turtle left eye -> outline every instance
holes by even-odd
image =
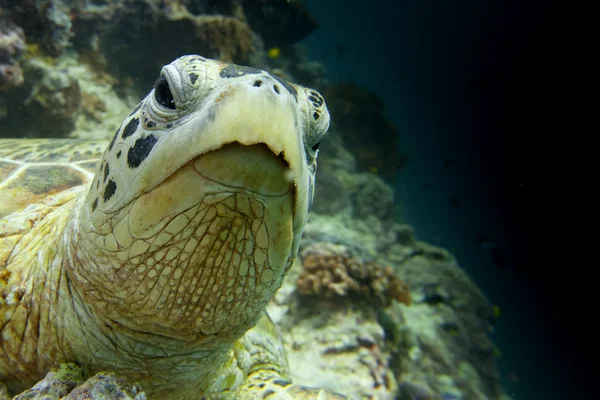
[[[155,89],[154,93],[156,101],[161,105],[166,108],[176,110],[174,99],[167,80],[165,76],[161,74],[158,80],[156,81],[154,89]]]

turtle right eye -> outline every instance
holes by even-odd
[[[161,74],[159,78],[156,82],[154,88],[154,95],[157,102],[161,105],[166,108],[176,110],[174,99],[167,80],[165,76]]]

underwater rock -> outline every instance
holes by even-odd
[[[75,34],[74,45],[79,53],[91,49],[100,53],[107,59],[110,73],[119,80],[131,79],[140,88],[146,88],[155,78],[156,70],[171,60],[184,54],[201,54],[205,57],[243,64],[247,64],[251,53],[255,51],[258,39],[245,19],[241,3],[235,2],[195,1],[175,0],[166,2],[157,0],[133,0],[128,2],[109,2],[81,8],[73,11],[76,15],[73,28]]]
[[[79,108],[81,100],[81,93],[78,81],[65,70],[53,69],[47,69],[43,77],[33,89],[25,104],[28,105],[33,103],[43,110],[36,113],[38,114],[44,113],[59,120],[70,120]]]
[[[72,391],[76,387],[84,381],[82,371],[79,367],[74,364],[63,364],[53,369],[39,382],[31,388],[14,397],[14,400],[45,399],[43,400],[61,399]]]
[[[391,265],[395,275],[400,276],[410,289],[412,305],[387,301],[390,306],[383,308],[377,300],[362,301],[356,296],[324,295],[328,291],[350,292],[357,289],[356,280],[350,280],[353,263],[344,269],[336,268],[352,258],[323,258],[309,267],[309,275],[302,268],[288,277],[270,309],[281,327],[292,370],[306,371],[317,365],[315,374],[340,383],[335,389],[352,397],[353,393],[369,393],[361,388],[369,379],[359,371],[362,367],[356,350],[346,350],[344,359],[332,359],[330,354],[321,349],[320,339],[336,329],[339,342],[355,343],[365,326],[378,327],[384,332],[380,360],[394,375],[387,382],[397,382],[397,387],[386,392],[401,399],[425,399],[458,398],[472,399],[509,398],[503,391],[494,359],[494,346],[489,336],[491,309],[489,302],[448,251],[417,240],[411,227],[400,223],[388,213],[367,207],[382,198],[386,204],[393,204],[393,190],[381,180],[374,185],[364,183],[374,175],[358,172],[353,161],[354,154],[344,149],[345,142],[333,136],[332,150],[324,145],[323,170],[337,179],[337,196],[351,196],[351,203],[336,211],[319,206],[319,202],[333,202],[336,194],[331,191],[315,192],[314,210],[306,227],[300,251],[301,259],[317,246],[327,249],[343,249],[347,254],[382,265]],[[365,195],[363,212],[357,212],[357,198],[362,190]],[[302,296],[302,292],[322,292],[323,296]],[[354,374],[356,383],[346,382],[347,376]],[[311,353],[307,359],[302,355],[302,351]],[[318,213],[325,208],[327,213]],[[353,320],[353,326],[346,318]],[[342,328],[333,326],[340,323]]]
[[[392,247],[381,258],[395,258],[404,260],[394,265],[396,273],[403,277],[411,292],[412,304],[408,306],[399,302],[388,302],[389,306],[383,309],[381,300],[362,301],[360,296],[316,296],[308,297],[303,293],[306,277],[302,266],[297,261],[267,310],[281,330],[294,381],[318,381],[327,387],[356,399],[371,396],[378,398],[424,399],[457,398],[474,399],[509,398],[503,391],[494,361],[494,346],[489,337],[491,307],[486,298],[447,251],[415,240],[408,227],[398,232],[398,246],[406,247],[401,256],[391,257],[389,251],[396,251],[400,247]],[[349,255],[354,251],[339,245],[323,243],[310,245],[301,252],[301,259],[318,245],[322,253],[328,250],[338,254],[337,249],[344,249]],[[327,263],[339,265],[339,261],[333,257],[318,263],[323,270],[331,270]],[[356,284],[343,284],[339,289],[346,293],[356,289]],[[347,271],[337,277],[351,275]]]
[[[33,39],[48,54],[54,57],[61,55],[71,45],[70,41],[74,34],[72,30],[72,19],[74,16],[73,9],[68,2],[61,0],[6,0],[7,5],[9,10],[14,10],[13,16],[15,23],[22,27],[29,39]]]
[[[316,177],[317,182],[313,204],[313,209],[316,213],[333,215],[345,211],[352,213],[355,218],[363,219],[373,217],[381,221],[393,220],[395,203],[393,188],[388,184],[377,174],[369,172],[360,173],[356,172],[356,162],[352,153],[345,149],[341,136],[332,134],[322,146],[322,153],[320,159],[319,172]]]
[[[323,94],[326,99],[332,118],[332,129],[343,137],[347,147],[356,157],[357,165],[361,171],[369,171],[377,173],[388,181],[394,181],[398,174],[406,164],[406,157],[399,152],[399,131],[386,119],[384,105],[382,99],[369,91],[351,83],[344,83],[323,89]]]
[[[63,399],[66,400],[111,400],[115,399],[128,400],[146,400],[146,395],[138,385],[133,385],[124,378],[118,376],[114,373],[100,372],[76,388]]]
[[[378,175],[371,173],[356,174],[356,182],[353,194],[354,211],[359,218],[372,215],[379,219],[383,220],[389,218],[392,214],[394,203],[394,194],[393,189],[382,180]]]
[[[297,260],[291,268],[288,276],[268,307],[269,314],[280,329],[289,364],[291,377],[295,383],[322,387],[346,395],[351,399],[377,398],[383,400],[394,400],[396,391],[396,381],[389,363],[390,354],[386,349],[386,339],[385,332],[378,320],[376,307],[357,307],[348,297],[337,305],[335,301],[321,302],[317,299],[313,301],[303,296],[298,295],[295,283],[302,272],[302,264]]]
[[[316,176],[315,192],[312,211],[321,214],[335,214],[347,208],[351,207],[351,200],[350,195],[345,189],[344,185],[336,175],[326,170],[319,169],[319,172]]]
[[[26,55],[22,61],[23,68],[28,78],[24,85],[5,93],[0,93],[0,118],[3,118],[0,130],[0,137],[7,136],[19,132],[20,137],[75,137],[85,139],[110,139],[122,122],[123,115],[127,114],[139,100],[138,94],[131,90],[119,89],[121,93],[117,95],[118,82],[105,72],[95,69],[87,63],[83,63],[76,53],[69,52],[56,59]]]
[[[6,16],[2,15],[2,11],[0,8],[0,91],[5,91],[13,87],[19,86],[24,82],[23,73],[19,61],[25,49],[25,38],[23,29],[16,25]]]
[[[136,385],[132,385],[124,378],[120,377],[113,373],[102,372],[97,374],[84,382],[83,376],[81,368],[73,364],[61,364],[59,367],[55,368],[45,376],[45,378],[30,389],[14,397],[13,400],[110,400],[118,399],[127,400],[146,400],[146,394]],[[2,391],[0,388],[0,400],[3,400],[2,395]]]
[[[250,25],[255,31],[260,32],[265,44],[269,47],[286,45],[297,42],[301,40],[317,29],[319,25],[317,21],[308,11],[301,0],[289,1],[267,0],[246,0],[243,2],[244,12]]]
[[[262,67],[277,73],[285,79],[291,81],[307,86],[322,90],[330,85],[325,66],[321,63],[310,59],[307,48],[303,45],[297,43],[273,48],[272,46],[269,50],[277,50],[277,57],[267,55],[268,61],[264,61]]]
[[[494,346],[488,335],[492,313],[491,305],[480,290],[447,252],[417,241],[413,253],[397,267],[409,286],[414,300],[411,307],[399,307],[394,304],[383,312],[381,320],[390,338],[397,348],[392,366],[397,372],[398,381],[401,387],[404,382],[421,385],[438,396],[481,399],[497,398],[503,394],[494,360]]]
[[[282,47],[290,47],[291,41],[312,29],[313,23],[299,2],[190,0],[132,0],[124,1],[6,0],[2,2],[0,32],[0,136],[10,136],[17,132],[24,137],[61,137],[70,136],[99,139],[112,136],[117,127],[113,124],[125,114],[120,105],[129,104],[130,98],[140,98],[154,81],[157,69],[184,53],[194,54],[264,68],[276,67],[267,63],[262,30],[275,29]],[[312,74],[311,80],[324,80],[325,72],[321,65],[308,59],[300,47],[272,62],[283,62],[293,73]],[[80,75],[81,67],[95,75],[83,83]],[[107,87],[108,91],[97,90],[101,86]]]

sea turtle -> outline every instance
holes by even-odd
[[[76,362],[89,374],[102,370],[115,371],[142,385],[151,399],[283,398],[288,399],[345,398],[339,395],[290,383],[284,351],[265,309],[295,257],[311,206],[318,148],[329,125],[329,115],[322,96],[314,90],[296,85],[266,71],[208,59],[197,55],[186,55],[163,67],[151,93],[134,108],[109,143],[53,139],[0,141],[0,378],[13,392],[35,382],[59,362]]]

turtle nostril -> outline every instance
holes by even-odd
[[[258,80],[254,82],[254,87],[261,87],[261,86],[263,82],[260,80]]]
[[[273,86],[274,91],[278,94],[280,94],[280,90],[278,86],[276,85]]]

